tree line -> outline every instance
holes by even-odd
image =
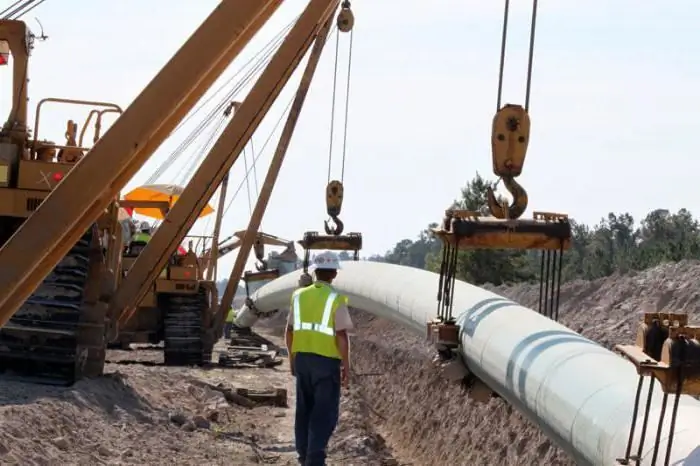
[[[628,213],[609,213],[595,225],[586,225],[572,220],[572,247],[564,253],[562,268],[562,280],[602,278],[613,274],[645,269],[666,262],[675,262],[687,259],[700,259],[700,225],[688,210],[682,209],[675,213],[665,209],[654,209],[638,222]],[[492,250],[468,250],[459,252],[457,271],[459,279],[478,284],[490,283],[497,284],[539,280],[540,260],[540,251]],[[441,254],[441,243],[429,231],[438,224],[431,224],[412,239],[403,239],[383,255],[370,256],[367,260],[411,266],[437,272],[440,266]],[[486,213],[486,192],[489,185],[478,173],[461,191],[459,198],[453,202],[452,207]]]

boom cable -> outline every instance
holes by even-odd
[[[219,88],[216,92],[195,109],[175,130],[180,128],[210,102],[222,90],[229,86],[234,79],[239,75],[253,62],[252,68],[246,71],[241,79],[219,102],[203,119],[149,177],[146,184],[156,183],[162,176],[185,152],[191,146],[195,140],[217,117],[221,118],[220,122],[223,126],[223,117],[221,116],[225,109],[230,103],[254,78],[264,67],[268,63],[277,47],[284,39],[286,31],[293,26],[293,21],[282,30],[251,59]],[[196,168],[207,152],[201,151],[188,166]]]

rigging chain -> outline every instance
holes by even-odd
[[[492,134],[492,151],[493,171],[499,178],[497,182],[487,190],[487,200],[490,213],[495,217],[501,219],[518,219],[525,211],[528,204],[527,191],[514,179],[521,174],[529,141],[530,123],[529,113],[532,82],[535,37],[538,0],[533,0],[530,28],[529,46],[524,107],[516,104],[502,104],[503,89],[509,15],[510,11],[510,0],[505,0],[501,43],[497,98],[497,112],[493,119]],[[495,189],[501,180],[513,199],[512,203],[508,205],[496,198]]]
[[[354,23],[354,18],[349,0],[344,0],[341,6],[336,25],[336,40],[332,97],[330,133],[326,195],[326,208],[329,219],[324,222],[324,228],[327,234],[335,236],[341,235],[344,229],[344,224],[339,218],[342,207],[344,188],[343,184],[347,149],[347,136],[350,93]],[[340,180],[331,179],[336,108],[337,84],[339,63],[340,33],[350,33],[348,49],[348,60],[345,96],[345,108],[344,115]]]

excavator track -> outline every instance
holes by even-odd
[[[70,385],[81,378],[101,375],[104,366],[105,350],[104,344],[105,308],[97,304],[104,259],[99,242],[97,227],[93,226],[76,244],[47,277],[0,332],[0,373],[7,377],[54,385]]]
[[[164,310],[164,361],[166,366],[201,366],[211,363],[212,349],[206,342],[206,314],[209,308],[206,289],[200,286],[196,294],[163,294],[159,296],[159,307]]]

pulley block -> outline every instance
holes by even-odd
[[[337,17],[336,23],[339,31],[345,33],[350,32],[353,28],[355,19],[349,1],[344,1],[341,6],[341,9]]]
[[[494,174],[500,177],[516,177],[521,174],[525,159],[530,136],[530,119],[528,113],[521,105],[507,104],[494,115],[492,126],[492,150],[493,170]]]
[[[334,219],[340,215],[343,201],[344,187],[341,181],[333,180],[328,183],[326,190],[326,198],[327,214]]]

